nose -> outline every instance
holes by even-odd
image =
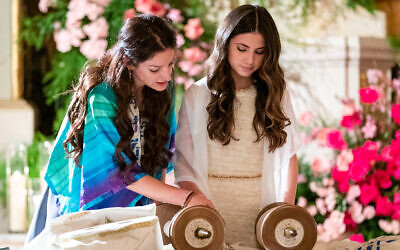
[[[247,54],[245,58],[245,63],[248,65],[252,65],[254,62],[255,58],[255,54],[254,52],[251,52],[247,53]]]
[[[163,77],[163,81],[167,81],[167,82],[171,80],[172,68],[173,67],[168,67],[168,68],[164,73]]]

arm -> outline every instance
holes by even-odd
[[[297,186],[298,168],[298,162],[296,154],[291,157],[289,165],[288,178],[288,182],[287,180],[288,186],[287,190],[285,194],[284,201],[285,202],[292,204],[294,204],[296,193]]]

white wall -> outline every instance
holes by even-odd
[[[1,0],[0,17],[0,99],[11,99],[11,85],[12,87],[11,80],[11,4],[12,0]]]

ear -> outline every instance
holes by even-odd
[[[122,60],[124,64],[128,69],[133,70],[134,70],[135,67],[134,66],[129,58],[128,58],[124,55],[122,58]]]

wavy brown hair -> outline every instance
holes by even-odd
[[[119,34],[117,43],[111,48],[98,60],[88,62],[81,73],[78,83],[74,90],[74,95],[67,113],[71,126],[63,145],[69,157],[74,159],[75,163],[79,166],[79,160],[83,150],[83,133],[88,104],[87,97],[91,90],[100,83],[107,82],[113,89],[116,95],[117,105],[115,124],[121,138],[115,149],[115,157],[122,173],[127,173],[134,166],[125,162],[122,153],[127,155],[134,165],[136,158],[131,148],[130,140],[133,134],[133,130],[128,114],[130,101],[133,96],[134,82],[133,73],[128,70],[127,63],[136,66],[153,57],[156,53],[176,48],[176,32],[162,19],[152,15],[139,15],[126,21]],[[144,86],[142,90],[141,116],[148,118],[144,134],[144,154],[141,160],[141,166],[146,173],[153,174],[159,168],[166,168],[173,154],[166,149],[169,138],[169,126],[167,120],[167,115],[170,110],[173,96],[173,84],[171,80],[167,89],[160,92]]]
[[[237,140],[232,135],[235,124],[234,115],[235,85],[231,74],[226,73],[232,71],[228,61],[228,51],[231,39],[237,35],[250,32],[258,32],[264,38],[265,44],[264,57],[260,68],[254,72],[252,76],[257,92],[255,104],[256,108],[256,112],[253,119],[253,127],[257,135],[256,143],[265,137],[270,142],[269,151],[272,152],[277,148],[282,146],[286,141],[287,134],[283,129],[290,124],[290,120],[285,116],[281,106],[281,102],[286,86],[283,72],[279,64],[279,60],[281,49],[279,33],[271,16],[265,8],[255,5],[242,5],[230,12],[222,24],[217,30],[213,52],[207,62],[207,83],[208,87],[211,91],[211,99],[206,109],[209,115],[207,128],[210,139],[215,139],[219,141],[224,145],[229,144],[231,139]]]

